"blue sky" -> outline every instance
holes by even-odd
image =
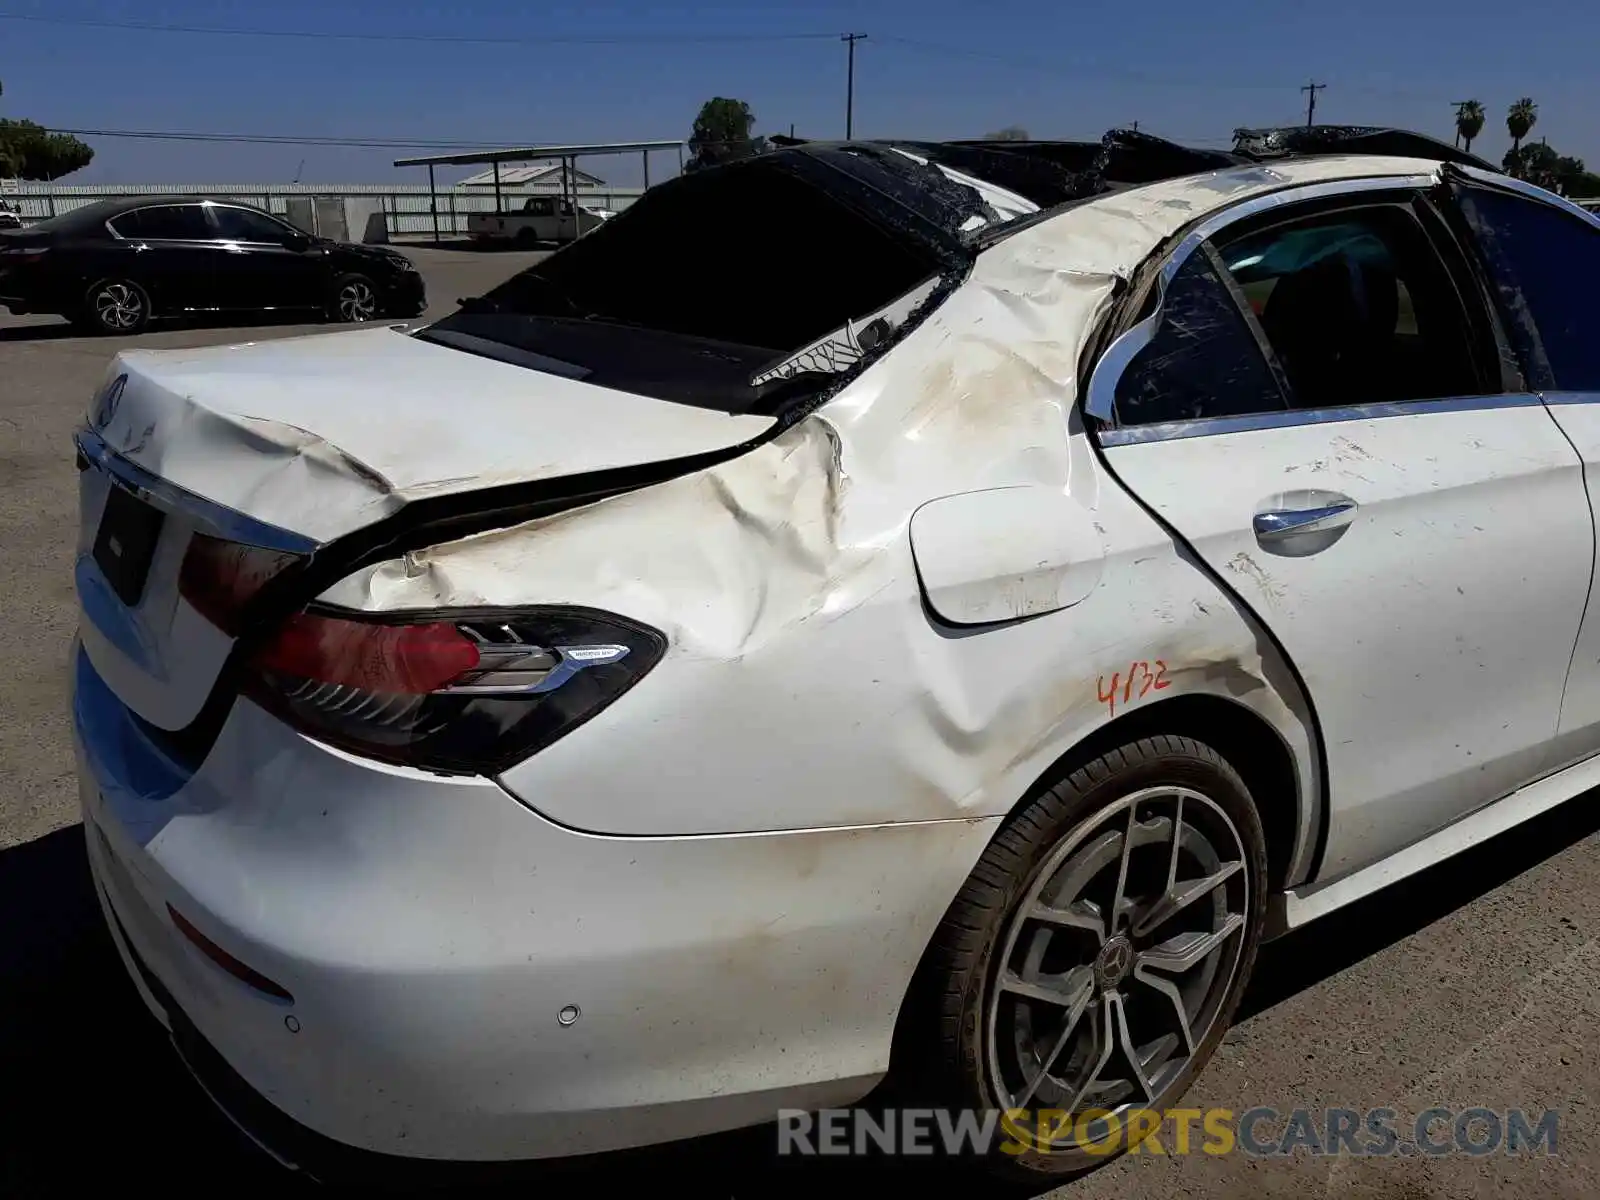
[[[1018,123],[1037,137],[1092,137],[1125,122],[1181,140],[1224,143],[1234,126],[1301,121],[1308,77],[1329,83],[1318,97],[1318,121],[1397,124],[1451,136],[1451,101],[1476,96],[1491,118],[1476,148],[1496,162],[1506,147],[1504,108],[1522,94],[1540,102],[1538,136],[1600,168],[1600,8],[1580,0],[1528,0],[1515,6],[1478,0],[1356,0],[1297,8],[1254,0],[1148,0],[1138,5],[894,0],[726,6],[622,0],[528,6],[502,0],[275,0],[270,4],[225,0],[0,0],[0,13],[77,20],[403,36],[418,40],[262,37],[108,29],[0,19],[0,113],[58,127],[433,139],[496,145],[685,137],[700,102],[720,93],[749,101],[761,131],[843,136],[846,29],[870,35],[857,49],[856,134],[959,138]],[[234,182],[422,180],[389,164],[404,151],[91,138],[98,158],[70,182]],[[621,185],[638,182],[637,159],[589,162],[589,168]],[[505,40],[479,45],[441,38]],[[610,44],[554,39],[619,39]]]

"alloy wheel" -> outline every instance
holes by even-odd
[[[145,302],[141,294],[129,284],[113,283],[103,287],[96,292],[93,303],[97,319],[107,330],[126,331],[136,329],[144,320]]]
[[[986,1050],[999,1108],[1118,1115],[1132,1108],[1162,1108],[1221,1019],[1244,949],[1251,902],[1245,845],[1233,821],[1214,800],[1189,788],[1170,786],[1139,790],[1102,809],[1071,833],[1046,861],[1008,920],[988,998]],[[1112,1115],[1078,1130],[1079,1140],[1098,1141],[1115,1132]],[[1040,1150],[1058,1148],[1074,1125],[1063,1121],[1060,1137]]]
[[[351,322],[359,322],[371,320],[376,314],[377,306],[376,297],[372,287],[363,280],[350,280],[341,287],[338,299],[339,312],[342,319]]]

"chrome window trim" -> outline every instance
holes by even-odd
[[[1596,229],[1600,231],[1600,215],[1527,181],[1459,163],[1451,168],[1475,183],[1513,193],[1530,200],[1574,215]]]
[[[283,229],[286,234],[296,234],[306,236],[295,228],[266,210],[235,203],[210,201],[205,203],[205,207],[216,209],[227,209],[263,216]],[[259,247],[274,249],[286,249],[282,243],[263,242],[225,238],[220,235],[214,239],[229,245]]]
[[[113,228],[112,222],[119,219],[148,211],[167,208],[204,207],[200,201],[176,199],[166,202],[145,204],[138,207],[125,210],[106,220],[104,225],[114,238],[121,241],[136,240],[142,243],[158,242],[163,243],[201,243],[216,240],[204,238],[152,238],[140,236],[136,239],[132,239]]]
[[[1253,414],[1156,423],[1100,430],[1099,443],[1108,447],[1308,425],[1454,412],[1465,412],[1540,406],[1546,399],[1532,392],[1378,403],[1319,409],[1294,409]],[[1589,398],[1600,403],[1599,395]]]
[[[210,536],[271,550],[303,555],[312,554],[321,544],[305,536],[261,521],[205,498],[145,470],[113,450],[99,434],[88,428],[82,428],[74,435],[77,448],[90,465],[109,475],[116,484],[163,510],[180,514]]]
[[[1419,191],[1435,186],[1440,179],[1439,173],[1359,177],[1291,186],[1245,199],[1202,220],[1168,255],[1157,277],[1158,299],[1152,314],[1119,336],[1105,352],[1091,374],[1085,397],[1084,412],[1102,422],[1114,421],[1116,385],[1135,354],[1152,339],[1163,315],[1166,290],[1191,255],[1207,240],[1233,224],[1286,205],[1334,197],[1384,191]],[[1101,443],[1111,445],[1108,435],[1122,430],[1105,429],[1100,431]],[[1288,410],[1304,419],[1312,410]],[[1201,422],[1161,423],[1186,426]],[[1133,428],[1157,428],[1153,425]]]

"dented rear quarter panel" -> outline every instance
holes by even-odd
[[[754,451],[715,467],[571,511],[409,554],[358,572],[323,595],[326,602],[376,612],[464,605],[579,604],[620,612],[664,630],[671,644],[664,661],[620,702],[503,776],[505,786],[547,817],[585,831],[634,834],[725,833],[990,817],[1009,812],[1066,752],[1122,714],[1183,695],[1212,695],[1257,713],[1281,736],[1298,766],[1301,842],[1315,835],[1318,751],[1308,709],[1286,665],[1233,597],[1182,554],[1161,527],[1107,475],[1073,408],[1080,356],[1117,286],[1173,231],[1226,198],[1336,172],[1324,162],[1284,171],[1255,171],[1244,184],[1198,177],[1109,198],[1023,231],[980,256],[971,275],[939,309],[817,411]],[[1090,595],[1060,611],[979,628],[936,622],[924,605],[907,526],[919,505],[940,497],[1015,485],[1058,487],[1083,509],[1099,536],[1103,564]]]

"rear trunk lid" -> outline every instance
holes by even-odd
[[[85,653],[112,691],[150,726],[173,732],[189,727],[204,707],[237,639],[227,608],[246,582],[398,512],[412,501],[455,496],[486,489],[660,463],[734,448],[771,429],[775,419],[670,403],[480,356],[383,328],[254,344],[178,351],[126,352],[117,358],[80,438],[80,526],[75,567]]]

